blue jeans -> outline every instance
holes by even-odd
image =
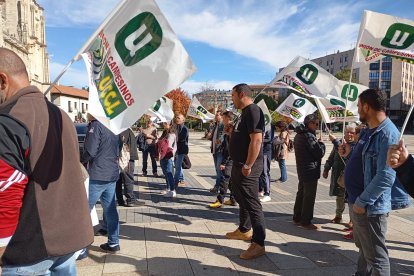
[[[35,264],[18,266],[6,266],[2,267],[2,276],[28,275],[40,275],[63,276],[77,276],[76,270],[75,257],[75,253],[71,253],[66,255],[58,257],[51,257]]]
[[[263,154],[263,171],[260,176],[259,179],[259,191],[263,191],[265,196],[270,196],[270,170],[271,160],[271,156],[267,154]]]
[[[89,180],[89,205],[90,211],[94,207],[99,198],[103,209],[104,220],[108,233],[108,245],[119,245],[119,220],[118,213],[116,207],[115,191],[116,185],[116,181],[112,182],[93,180]]]
[[[178,183],[180,181],[184,181],[184,177],[182,169],[182,165],[185,154],[176,154],[175,162],[175,166],[174,183]]]
[[[357,265],[357,271],[355,275],[359,276],[372,275],[390,275],[390,265],[388,251],[385,242],[386,238],[388,214],[368,216],[366,213],[361,215],[352,212],[352,204],[349,205],[351,219],[353,223],[353,232],[355,244],[359,249],[359,257]]]
[[[155,145],[146,145],[142,153],[143,162],[142,163],[142,171],[143,173],[147,173],[147,169],[148,157],[149,154],[151,160],[152,170],[153,174],[157,173],[157,164],[155,154]]]
[[[283,182],[287,181],[287,172],[285,163],[285,159],[281,159],[278,161],[281,174],[280,181]]]
[[[216,152],[218,153],[213,154],[214,164],[216,172],[216,176],[215,187],[218,188],[220,187],[220,184],[224,177],[222,171],[220,170],[220,166],[222,162],[223,158],[223,154],[220,152]]]
[[[172,158],[168,158],[170,159],[161,159],[160,161],[160,165],[162,169],[164,175],[166,179],[167,187],[169,190],[174,191],[175,189],[175,184],[173,174],[173,162]]]

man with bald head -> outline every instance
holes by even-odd
[[[31,86],[25,65],[21,58],[14,52],[5,48],[0,48],[0,222],[0,253],[2,268],[2,275],[15,275],[21,273],[28,275],[58,274],[63,275],[76,275],[75,252],[93,243],[93,234],[88,205],[79,162],[79,153],[76,132],[70,118],[61,110],[49,102],[36,86]]]

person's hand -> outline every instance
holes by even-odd
[[[387,155],[387,164],[393,168],[397,168],[400,166],[407,160],[408,156],[408,151],[404,144],[404,140],[400,140],[399,145],[391,145],[389,148]]]
[[[323,178],[327,179],[328,177],[329,172],[327,171],[323,171],[323,175],[322,173],[323,177]]]
[[[359,207],[355,204],[353,204],[353,212],[360,215],[364,214],[366,211],[366,209],[362,207]]]
[[[249,176],[251,172],[251,168],[247,169],[243,167],[242,168],[242,172],[243,176],[247,177],[248,176]]]
[[[220,145],[221,143],[222,142],[218,139],[216,139],[215,143],[216,145]]]
[[[346,157],[350,154],[351,150],[351,148],[349,144],[344,141],[343,142],[343,143],[339,145],[338,150],[339,155],[342,157]]]
[[[225,168],[225,165],[220,165],[220,169],[222,172]]]
[[[336,140],[336,138],[333,134],[329,133],[329,137],[330,141],[332,141]]]

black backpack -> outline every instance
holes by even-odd
[[[138,151],[143,151],[145,147],[146,142],[145,139],[145,135],[143,133],[139,133],[141,134],[138,134],[136,141],[137,139],[137,148],[140,150]]]
[[[285,143],[285,139],[281,137],[277,136],[272,140],[272,159],[274,159],[276,161],[283,159],[284,155],[283,144]]]

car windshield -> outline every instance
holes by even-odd
[[[87,129],[87,124],[75,124],[77,134],[82,134],[86,135]]]

